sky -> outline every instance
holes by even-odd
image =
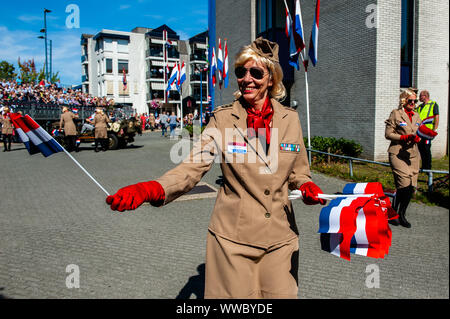
[[[45,60],[44,40],[37,37],[41,35],[40,30],[44,28],[44,8],[51,10],[47,15],[47,38],[52,40],[53,70],[55,74],[58,70],[62,85],[81,85],[81,52],[80,39],[82,33],[95,34],[104,29],[123,31],[130,31],[136,27],[157,28],[163,24],[167,25],[179,35],[181,40],[185,40],[199,33],[206,31],[208,27],[208,13],[207,0],[113,0],[103,1],[89,0],[51,1],[43,0],[39,1],[23,0],[18,2],[12,1],[2,1],[0,24],[0,61],[6,60],[14,65],[17,73],[18,69],[17,61],[20,56],[21,61],[34,58],[38,71],[43,67]],[[79,10],[79,26],[75,25],[74,12],[75,5]]]

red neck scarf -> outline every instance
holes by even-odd
[[[265,128],[265,135],[267,144],[270,144],[270,124],[274,113],[269,97],[267,97],[263,106],[261,110],[259,111],[254,108],[250,106],[246,108],[247,114],[247,125],[248,129],[253,128],[253,130],[248,130],[247,132],[249,137],[258,136],[258,129]]]
[[[405,107],[404,109],[405,113],[407,114],[411,122],[412,122],[412,118],[414,114],[414,113],[413,109],[412,111],[408,111]]]

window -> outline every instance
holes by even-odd
[[[128,73],[128,61],[126,60],[118,60],[118,72],[119,74],[123,74],[123,70],[124,68],[127,75]]]
[[[106,73],[108,74],[112,74],[113,72],[113,70],[112,59],[107,58],[106,61]]]
[[[118,52],[121,53],[127,53],[129,52],[128,47],[128,40],[118,40],[117,42]]]
[[[400,87],[409,87],[413,86],[412,83],[413,66],[414,34],[414,0],[402,0],[401,15],[401,54]]]
[[[112,39],[104,39],[104,51],[113,51],[113,43]]]

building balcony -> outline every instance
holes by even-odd
[[[88,56],[86,55],[82,55],[81,58],[81,63],[83,64],[88,63]]]
[[[82,75],[81,77],[81,81],[82,83],[90,81],[89,80],[89,79],[87,75]]]

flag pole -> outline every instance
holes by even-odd
[[[310,122],[309,103],[309,87],[308,80],[307,71],[305,68],[305,81],[306,99],[307,119],[307,131],[308,147],[310,150],[308,151],[308,155],[309,165],[311,165],[311,147],[310,128]]]
[[[110,195],[103,187],[103,186],[96,181],[92,176],[70,153],[55,140],[61,147],[66,154],[84,171],[82,172],[85,172],[87,176],[91,178],[98,187],[108,196]]]

